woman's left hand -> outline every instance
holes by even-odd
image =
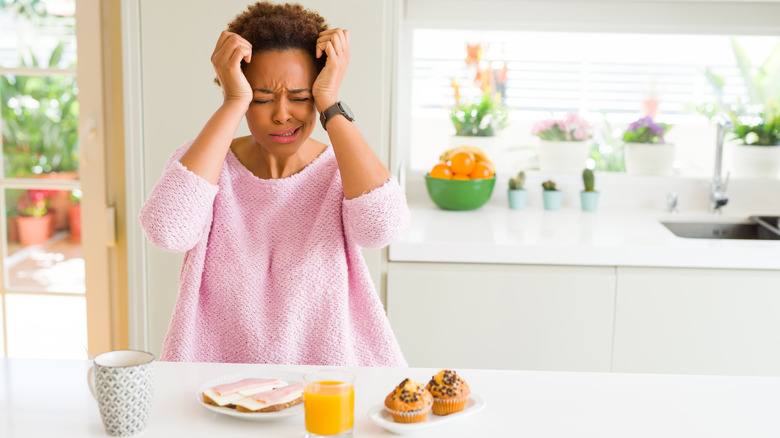
[[[324,52],[327,56],[326,64],[316,79],[312,87],[312,94],[316,105],[319,111],[323,111],[338,101],[338,90],[350,60],[349,47],[349,31],[344,29],[336,28],[321,32],[316,45],[316,57],[320,58]]]

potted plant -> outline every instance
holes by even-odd
[[[483,49],[481,44],[468,44],[467,48],[466,67],[470,73],[474,71],[474,81],[476,89],[463,91],[471,91],[471,98],[464,98],[461,94],[461,88],[457,79],[453,78],[451,85],[454,93],[455,106],[450,110],[449,116],[455,130],[455,134],[451,140],[451,147],[455,147],[467,145],[476,146],[483,150],[489,155],[497,152],[498,145],[496,140],[498,133],[508,124],[508,113],[503,101],[502,91],[507,78],[507,64],[503,63],[502,69],[494,69],[482,66]]]
[[[571,113],[562,119],[549,119],[538,121],[532,126],[532,134],[539,137],[539,164],[541,172],[564,173],[575,173],[582,169],[589,155],[591,133],[592,127],[586,120],[575,113]]]
[[[78,117],[79,111],[76,88],[76,77],[65,75],[44,76],[0,75],[0,122],[2,126],[2,136],[5,176],[15,178],[62,179],[77,180],[78,160]],[[58,230],[66,229],[69,200],[69,191],[55,191],[48,196],[49,202],[48,209],[54,216],[53,227]],[[68,67],[61,64],[67,41],[61,40],[53,50],[48,60],[40,59],[33,54],[20,60],[20,67],[35,67],[46,64],[49,68]]]
[[[582,175],[584,186],[584,190],[580,192],[581,207],[583,211],[596,211],[598,206],[600,192],[595,191],[595,178],[593,170],[585,168]]]
[[[525,176],[525,171],[520,171],[515,178],[509,178],[508,201],[510,209],[523,210],[526,204],[527,198],[527,192],[524,188]]]
[[[52,217],[48,213],[48,200],[44,191],[38,190],[29,190],[18,200],[18,211],[17,224],[20,243],[25,246],[44,244],[50,235],[50,230]]]
[[[732,172],[735,177],[776,178],[780,176],[780,112],[776,103],[766,109],[758,111],[755,115],[745,115],[738,117],[732,117],[734,123],[733,132],[733,140],[737,141],[732,150]]]
[[[80,202],[82,194],[81,190],[75,189],[71,191],[70,197],[71,199],[71,204],[68,210],[68,221],[70,234],[69,239],[72,242],[77,243],[81,242],[81,219]]]
[[[562,203],[563,196],[562,191],[558,190],[555,182],[551,180],[548,180],[542,183],[543,191],[543,204],[545,210],[554,211],[558,211]]]
[[[675,152],[674,145],[665,141],[665,136],[672,127],[672,125],[654,122],[650,116],[645,116],[630,124],[622,136],[625,144],[625,165],[627,173],[633,175],[648,175],[669,176],[672,172]]]

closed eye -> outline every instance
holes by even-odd
[[[256,100],[258,99],[254,100],[253,99],[253,103],[258,104],[264,104],[270,102],[270,100]]]
[[[292,98],[291,101],[298,102],[305,102],[309,101],[309,98]]]

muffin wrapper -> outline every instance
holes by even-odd
[[[469,397],[467,396],[462,398],[444,399],[434,397],[434,403],[432,408],[434,414],[439,415],[446,415],[461,411],[464,409]]]
[[[431,409],[431,405],[425,408],[420,410],[404,411],[399,411],[390,409],[386,407],[385,408],[391,415],[393,419],[396,423],[416,423],[424,421]]]

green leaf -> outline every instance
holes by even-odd
[[[63,55],[65,46],[65,41],[61,39],[51,54],[48,65],[51,68],[56,68],[59,64]]]
[[[765,98],[773,102],[780,102],[780,42],[778,42],[759,71],[766,79],[765,84]]]
[[[751,70],[752,66],[749,59],[741,46],[733,36],[730,39],[734,56],[749,94],[750,102],[756,104],[764,104],[764,98],[760,93],[756,86]]]

